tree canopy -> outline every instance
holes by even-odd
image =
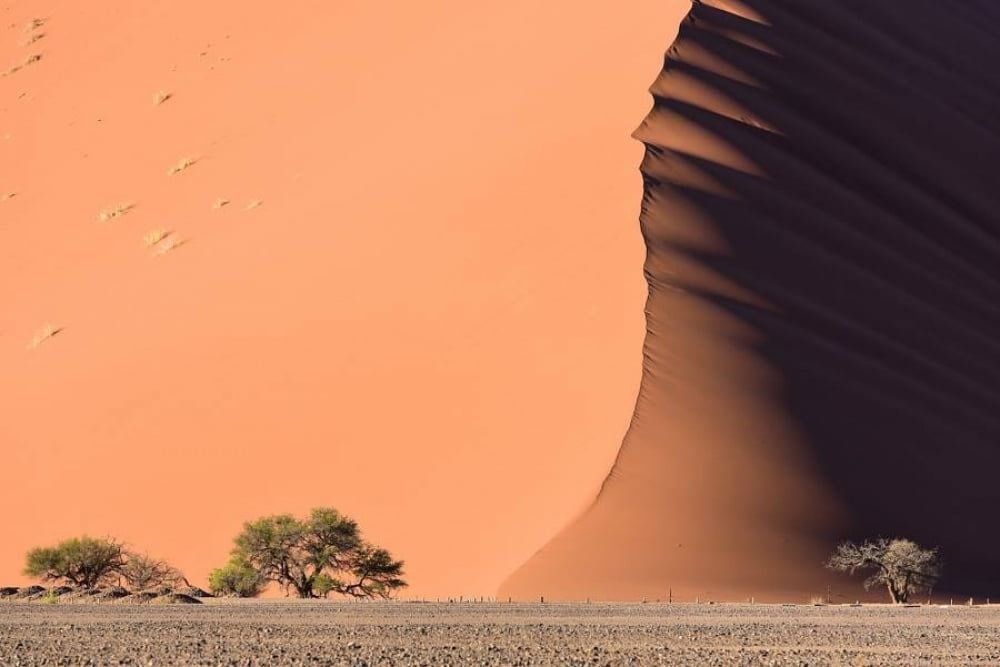
[[[25,575],[47,581],[61,581],[69,585],[91,588],[104,584],[110,584],[119,577],[124,580],[130,589],[138,591],[160,586],[177,584],[182,578],[181,574],[166,562],[129,549],[113,538],[95,538],[83,536],[63,540],[54,546],[33,548],[26,556]]]
[[[940,577],[942,568],[941,559],[936,549],[923,548],[911,540],[899,538],[894,539],[880,538],[873,541],[866,541],[859,544],[849,541],[840,544],[827,562],[827,568],[852,574],[859,570],[873,572],[864,583],[865,590],[885,584],[893,603],[906,603],[912,594],[932,589]]]
[[[122,545],[110,538],[99,539],[84,536],[65,540],[52,547],[40,547],[30,550],[26,556],[25,575],[48,581],[64,581],[72,585],[84,587],[94,587],[109,580],[120,571],[124,561]]]
[[[355,521],[341,514],[335,508],[321,507],[312,510],[308,517],[300,520],[289,514],[269,516],[246,522],[241,533],[236,537],[230,565],[237,563],[250,567],[265,580],[275,582],[302,598],[321,597],[331,592],[354,597],[390,598],[394,591],[407,585],[402,578],[404,562],[393,559],[389,552],[364,541]]]
[[[163,586],[175,587],[182,579],[181,574],[174,568],[166,562],[141,553],[130,551],[125,551],[122,563],[119,572],[130,590],[141,591]]]

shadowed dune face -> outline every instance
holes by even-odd
[[[563,0],[388,2],[296,0],[272,4],[186,0],[13,0],[0,4],[0,72],[19,67],[0,79],[0,512],[0,584],[17,583],[26,549],[77,533],[111,534],[174,563],[196,584],[225,559],[242,520],[332,504],[358,521],[369,537],[407,561],[408,595],[484,595],[591,500],[613,460],[638,386],[642,319],[641,238],[634,224],[641,187],[633,172],[642,148],[627,136],[649,105],[644,89],[688,5],[680,0],[643,0],[628,7]]]
[[[993,524],[1000,493],[994,480],[1000,459],[1000,189],[996,64],[1000,58],[1000,7],[988,0],[961,3],[743,0],[695,3],[653,86],[654,107],[635,134],[647,146],[642,168],[645,190],[640,220],[647,248],[645,268],[649,289],[642,384],[633,419],[615,465],[594,505],[509,578],[501,594],[522,597],[612,598],[667,597],[794,599],[831,592],[854,599],[861,587],[824,571],[821,562],[840,538],[902,535],[941,549],[947,563],[941,589],[974,596],[1000,594],[1000,535]]]

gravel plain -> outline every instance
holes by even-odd
[[[0,603],[0,665],[350,665],[355,666],[412,665],[922,665],[1000,664],[1000,607],[785,606],[781,605],[433,603],[397,602],[373,603],[267,600],[250,601],[210,600],[201,605],[158,605]]]

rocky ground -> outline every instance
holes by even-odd
[[[687,664],[696,665],[831,665],[1000,664],[1000,607],[977,606],[895,608],[884,606],[667,605],[439,603],[367,603],[207,600],[201,606],[46,603],[16,601],[0,603],[0,665],[605,665]]]

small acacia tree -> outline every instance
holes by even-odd
[[[242,531],[235,539],[232,562],[245,563],[267,581],[273,581],[302,598],[326,596],[330,592],[356,597],[391,597],[394,591],[407,585],[402,578],[404,561],[394,560],[389,552],[363,541],[357,523],[332,508],[316,508],[302,521],[288,514],[265,517],[245,523]]]
[[[23,571],[25,575],[47,581],[62,581],[72,585],[90,588],[110,581],[120,571],[123,564],[123,548],[118,542],[110,538],[99,539],[85,536],[65,540],[52,547],[38,547],[28,552],[25,567]]]
[[[130,590],[140,591],[162,586],[176,586],[182,579],[181,573],[164,561],[156,559],[148,555],[125,550],[119,572]]]
[[[885,585],[893,603],[906,603],[912,594],[931,589],[940,577],[942,565],[937,549],[926,549],[907,539],[880,539],[858,543],[847,541],[840,544],[827,562],[827,568],[852,574],[859,570],[872,570],[873,574],[864,582],[865,589],[869,590],[876,586]]]

